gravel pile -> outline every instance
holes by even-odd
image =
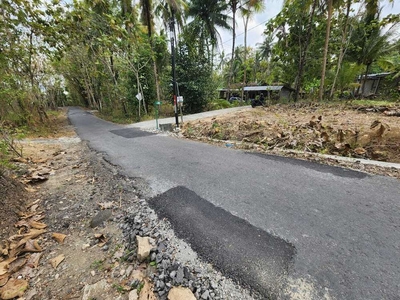
[[[189,288],[193,293],[197,299],[211,300],[226,299],[241,299],[245,300],[262,299],[256,295],[250,295],[249,291],[240,286],[213,269],[211,265],[205,263],[191,250],[189,245],[175,236],[168,221],[164,220],[159,220],[154,211],[148,206],[146,201],[142,199],[130,206],[125,216],[119,216],[119,226],[122,230],[127,246],[126,259],[132,262],[136,260],[137,247],[136,236],[147,237],[151,238],[154,246],[151,251],[148,260],[150,266],[152,266],[149,276],[154,285],[154,290],[161,300],[166,300],[170,289],[175,286],[180,286]],[[136,286],[139,283],[131,283]]]

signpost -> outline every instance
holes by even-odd
[[[138,108],[139,120],[141,116],[141,107],[140,109],[141,105],[141,101],[143,98],[142,94],[139,92],[135,97],[137,98],[139,102]]]
[[[157,131],[159,128],[158,120],[159,116],[159,108],[161,104],[161,102],[159,101],[157,101],[154,103],[155,107],[155,111],[156,127]]]
[[[183,123],[183,115],[182,110],[183,100],[183,96],[179,96],[178,95],[177,100],[179,106],[181,118],[181,123]]]

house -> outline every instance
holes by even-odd
[[[358,77],[358,81],[360,85],[355,92],[355,96],[358,96],[362,94],[363,97],[367,97],[379,93],[379,86],[380,88],[382,82],[385,78],[391,74],[390,72],[384,72],[386,73],[369,74],[366,76],[366,80],[364,80],[365,76],[366,75],[363,75]]]
[[[241,93],[239,89],[229,89],[223,88],[225,89],[218,89],[219,99],[229,99],[231,97],[239,97]],[[228,94],[229,92],[229,96],[228,98]]]
[[[263,93],[266,99],[278,100],[283,99],[289,100],[291,98],[292,94],[295,90],[289,87],[281,85],[275,85],[273,86],[248,86],[244,87],[245,97],[245,99],[249,100],[250,99],[256,99],[256,96],[258,96],[262,93]]]

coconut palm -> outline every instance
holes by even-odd
[[[236,34],[236,15],[237,11],[240,6],[241,2],[240,0],[229,0],[228,2],[230,10],[231,10],[232,14],[232,45],[231,60],[230,71],[228,79],[228,97],[229,95],[229,89],[232,81],[234,64],[234,54],[235,50]]]
[[[268,35],[262,43],[258,44],[258,51],[260,54],[261,59],[263,59],[268,60],[271,55],[272,51],[273,41],[273,37],[272,35]]]
[[[168,28],[168,24],[173,17],[177,22],[178,28],[182,28],[185,22],[185,16],[188,5],[187,0],[158,0],[155,4],[155,14],[161,17],[164,26],[167,32]]]
[[[241,13],[243,17],[244,25],[244,49],[245,49],[244,53],[243,64],[246,65],[247,59],[247,37],[248,25],[249,21],[253,16],[256,13],[262,12],[265,8],[263,0],[249,0],[242,5],[240,9]],[[247,78],[247,77],[246,67],[244,71],[243,82],[243,87],[245,86]],[[242,89],[242,100],[244,96],[244,89]]]
[[[231,18],[225,14],[225,12],[229,6],[224,1],[214,0],[192,0],[188,9],[188,16],[193,17],[193,21],[188,24],[195,36],[199,37],[203,46],[203,51],[209,41],[212,47],[211,54],[213,54],[214,49],[218,44],[221,39],[218,29],[219,28],[231,30],[231,26],[229,24]],[[207,49],[209,54],[211,49]]]
[[[371,67],[371,65],[381,57],[391,52],[397,45],[390,42],[398,27],[397,23],[393,24],[389,29],[385,30],[377,26],[367,26],[365,20],[369,17],[367,12],[364,17],[359,22],[358,26],[354,31],[351,38],[352,49],[349,49],[348,54],[349,59],[356,62],[357,64],[365,66],[365,74],[362,81],[362,95],[364,95],[365,82]]]

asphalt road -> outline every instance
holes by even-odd
[[[228,275],[272,298],[337,299],[400,299],[400,185],[398,180],[381,176],[372,176],[359,172],[287,158],[249,153],[161,135],[157,135],[103,121],[77,108],[70,108],[69,116],[80,137],[89,142],[90,147],[106,154],[112,163],[119,165],[128,176],[144,178],[150,185],[154,198],[149,201],[159,215],[169,218],[178,236],[188,241],[197,253]]]

